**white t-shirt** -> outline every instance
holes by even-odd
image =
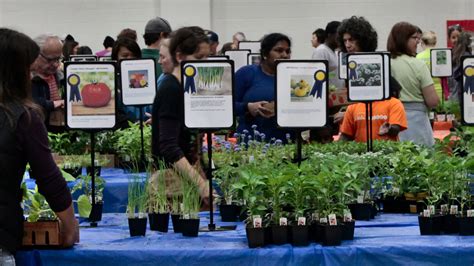
[[[312,59],[317,60],[326,60],[328,61],[329,73],[329,87],[330,89],[335,86],[335,88],[339,89],[344,87],[344,81],[339,79],[337,71],[338,71],[338,58],[335,52],[325,44],[320,44],[314,51],[312,55]]]

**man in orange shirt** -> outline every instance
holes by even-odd
[[[400,84],[392,77],[390,77],[390,85],[392,93],[392,97],[390,99],[382,101],[377,101],[372,103],[372,139],[377,139],[397,141],[398,139],[398,133],[408,128],[405,111],[403,105],[399,99],[398,99],[401,88]],[[343,122],[340,129],[341,133],[340,140],[354,140],[358,142],[367,142],[366,117],[366,103],[357,103],[349,106],[344,116]]]

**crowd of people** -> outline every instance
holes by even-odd
[[[79,46],[79,42],[70,35],[63,39],[55,35],[41,34],[33,39],[14,30],[2,28],[0,33],[0,172],[0,248],[12,253],[21,244],[23,217],[20,205],[21,193],[20,185],[27,162],[35,173],[38,187],[60,219],[65,247],[73,245],[78,237],[70,193],[48,149],[47,132],[64,132],[64,100],[61,95],[64,85],[63,62],[74,55],[93,54],[88,46]],[[115,40],[107,35],[103,42],[104,49],[95,53],[98,57],[110,56],[112,60],[151,58],[156,59],[157,91],[153,104],[145,110],[152,128],[152,152],[154,157],[165,162],[167,166],[184,173],[199,187],[201,197],[206,200],[210,194],[205,177],[199,167],[197,138],[184,125],[182,81],[180,63],[186,60],[199,60],[234,49],[238,49],[238,42],[247,40],[243,32],[234,33],[232,42],[223,43],[219,52],[219,37],[215,32],[195,26],[181,28],[174,31],[168,21],[158,17],[146,23],[143,37],[147,47],[141,50],[137,42],[137,32],[132,29],[123,29]],[[470,36],[459,27],[450,28],[448,34],[453,47],[454,77],[448,80],[432,78],[429,72],[427,54],[437,43],[436,33],[425,31],[408,22],[398,22],[391,28],[386,48],[391,57],[390,99],[373,103],[373,138],[378,139],[412,141],[421,145],[432,146],[434,141],[428,115],[429,110],[438,105],[442,97],[459,99],[462,74],[460,57],[471,53]],[[251,131],[254,124],[269,140],[273,138],[286,141],[296,137],[277,127],[274,108],[276,60],[291,59],[291,37],[280,33],[269,33],[261,38],[261,64],[242,67],[235,75],[235,108],[238,119],[237,133]],[[312,45],[315,49],[310,58],[329,61],[329,86],[336,90],[346,87],[345,81],[337,77],[338,62],[337,51],[346,53],[373,52],[377,49],[378,39],[377,32],[365,18],[353,16],[342,21],[330,21],[324,29],[319,28],[312,33]],[[340,132],[342,140],[367,141],[364,103],[354,103],[343,112],[337,108],[330,112],[333,116],[328,126],[311,132],[311,140],[325,142],[332,141],[334,133]],[[117,128],[127,127],[129,121],[136,122],[140,115],[137,109],[118,103]],[[417,49],[421,40],[424,51],[417,55]],[[174,175],[168,174],[169,183],[176,181]]]

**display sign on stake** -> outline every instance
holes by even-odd
[[[345,53],[341,51],[339,51],[338,54],[338,73],[339,79],[347,79],[347,53]]]
[[[99,57],[98,60],[99,61],[114,61],[111,56],[101,56],[103,57]]]
[[[241,50],[248,49],[252,52],[250,53],[260,53],[261,46],[261,42],[259,41],[240,41],[238,45],[238,49]]]
[[[208,56],[207,59],[210,60],[228,60],[230,59],[229,56],[225,55],[210,55],[212,56]]]
[[[116,82],[115,65],[110,62],[65,62],[65,69],[66,86],[65,101],[66,125],[72,129],[105,129],[114,128],[116,121]]]
[[[451,77],[453,73],[452,58],[452,53],[451,49],[447,48],[434,48],[430,50],[430,57],[431,73],[432,77]]]
[[[474,125],[474,56],[466,56],[461,59],[462,65],[461,63],[463,73],[462,84],[462,98],[461,105],[462,113],[461,111],[462,117],[462,123],[472,126]]]
[[[390,53],[388,52],[383,52],[384,68],[384,99],[390,99],[391,97],[391,88],[390,84],[391,68],[391,62]]]
[[[70,55],[70,61],[75,62],[92,62],[97,61],[97,56],[93,55]]]
[[[348,54],[347,59],[348,95],[349,101],[356,101],[358,102],[384,100],[385,79],[384,62],[384,57],[382,53],[358,53],[356,54]]]
[[[227,129],[233,127],[234,123],[233,88],[233,66],[232,61],[210,60],[205,61],[186,61],[181,64],[182,70],[182,77],[184,93],[184,108],[185,126],[189,128],[198,129]]]
[[[277,62],[276,73],[276,116],[278,126],[286,128],[298,128],[303,129],[322,127],[326,125],[327,119],[328,77],[328,70],[327,61],[305,60],[286,60]]]
[[[236,72],[242,67],[247,65],[247,56],[250,52],[249,48],[245,50],[230,50],[225,52],[225,55],[229,57],[230,60],[234,61],[234,72]]]
[[[120,61],[120,71],[122,94],[122,100],[125,105],[148,105],[153,104],[156,92],[156,71],[154,59],[140,59],[124,60]]]
[[[258,53],[249,53],[247,56],[247,64],[250,65],[260,65],[261,59],[261,55]]]

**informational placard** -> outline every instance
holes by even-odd
[[[194,129],[227,129],[233,127],[234,123],[233,82],[234,79],[233,62],[229,60],[228,61],[216,60],[209,60],[205,61],[185,61],[181,63],[182,77],[182,83],[184,94],[184,118],[186,127]]]
[[[66,92],[65,97],[66,124],[69,128],[78,129],[103,129],[114,128],[116,121],[116,78],[115,65],[109,62],[66,62],[65,65]]]
[[[99,61],[114,61],[111,56],[101,56],[103,57],[99,57],[98,60]]]
[[[359,102],[380,100],[384,99],[385,72],[384,67],[384,57],[382,53],[358,53],[356,54],[348,54],[347,59],[348,95],[349,101],[355,101]]]
[[[225,55],[211,55],[213,56],[208,56],[207,59],[210,60],[229,60],[229,56]]]
[[[302,129],[322,127],[326,125],[327,119],[328,81],[328,66],[327,61],[311,60],[285,60],[283,61],[277,61],[276,76],[276,116],[278,126],[286,128],[298,128]]]
[[[474,56],[466,56],[461,59],[463,72],[462,87],[462,120],[464,124],[470,125],[474,125]]]
[[[70,61],[75,62],[92,62],[97,61],[97,56],[93,55],[70,55]]]
[[[249,53],[247,56],[247,64],[250,65],[260,65],[261,60],[261,56],[260,53]]]
[[[247,65],[247,57],[250,52],[249,48],[245,50],[230,50],[225,52],[225,56],[226,54],[228,56],[230,60],[234,61],[234,71],[236,72],[242,67]]]
[[[124,60],[120,61],[120,71],[122,95],[122,100],[125,105],[148,105],[153,104],[156,92],[156,71],[154,59],[149,58],[147,59],[140,59]]]
[[[447,48],[434,48],[430,50],[430,55],[431,73],[432,77],[451,77],[453,73],[452,60],[452,53],[451,49]]]
[[[261,46],[261,42],[259,41],[240,41],[238,45],[238,49],[241,50],[248,49],[252,52],[250,53],[260,53]]]
[[[391,76],[391,62],[390,53],[388,52],[383,52],[384,68],[384,99],[390,99],[391,97],[390,74]]]
[[[339,79],[347,79],[347,53],[345,53],[341,51],[339,51],[338,54],[338,73]]]

